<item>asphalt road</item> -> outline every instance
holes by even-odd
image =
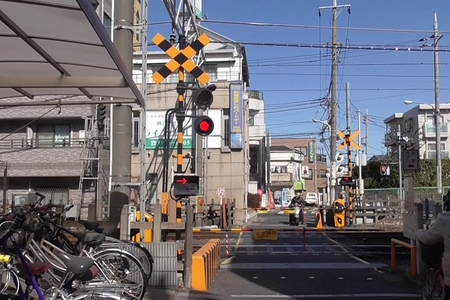
[[[208,293],[202,294],[190,292],[189,299],[203,299],[208,300],[221,299],[363,299],[367,300],[378,299],[421,299],[420,287],[413,283],[397,277],[386,274],[377,269],[384,267],[382,263],[368,263],[353,256],[342,247],[331,239],[323,232],[306,232],[304,236],[301,232],[279,232],[276,240],[255,240],[252,233],[243,233],[238,241],[235,249],[231,248],[233,256],[223,263],[211,288]],[[252,224],[252,228],[278,229],[293,228],[287,224],[288,217],[284,215],[269,214],[258,216],[258,220]],[[313,213],[308,213],[307,219],[312,225],[314,218]]]

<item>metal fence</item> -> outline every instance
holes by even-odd
[[[373,224],[398,227],[403,224],[403,211],[404,203],[400,199],[400,188],[384,188],[382,189],[366,189],[364,193],[364,197],[355,201],[355,220],[356,224]],[[414,202],[422,202],[426,199],[430,200],[433,205],[442,201],[441,196],[437,194],[437,187],[418,187],[414,189],[415,197]],[[444,187],[444,191],[448,190],[450,187]]]

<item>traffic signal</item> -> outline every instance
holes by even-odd
[[[174,175],[173,180],[173,193],[175,197],[180,198],[192,196],[197,196],[199,192],[199,176],[190,174],[177,174],[179,175]]]
[[[195,132],[200,135],[203,136],[207,136],[211,134],[214,128],[214,123],[212,119],[210,117],[206,116],[199,116],[194,119],[194,124],[193,124]]]
[[[105,127],[106,111],[106,105],[102,104],[99,104],[97,107],[97,128],[101,131],[103,131]]]
[[[199,108],[203,110],[207,109],[212,105],[213,101],[213,94],[211,90],[207,88],[199,88],[194,91],[193,96],[192,94],[194,104]]]
[[[381,166],[380,167],[380,175],[383,176],[389,176],[390,174],[390,167],[388,166],[383,165]]]
[[[348,176],[344,177],[341,177],[340,184],[342,186],[353,186],[353,182],[352,177]]]

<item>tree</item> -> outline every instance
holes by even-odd
[[[398,162],[391,160],[384,160],[382,161],[368,161],[367,165],[362,168],[362,177],[364,180],[364,184],[365,188],[399,188],[399,177]],[[414,187],[436,187],[436,164],[435,160],[420,160],[420,170],[414,174]],[[442,182],[443,186],[450,186],[450,159],[443,159],[442,164]],[[380,171],[380,167],[383,165],[390,167],[390,176],[381,176]],[[359,174],[358,166],[353,169],[353,178],[358,178]],[[403,171],[403,177],[405,174]]]

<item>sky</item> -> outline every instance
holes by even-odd
[[[350,15],[346,8],[339,11],[337,37],[338,43],[351,48],[341,50],[339,55],[338,76],[338,105],[337,130],[346,130],[346,84],[349,84],[351,107],[351,131],[358,129],[357,110],[361,111],[363,121],[364,115],[368,111],[368,135],[366,140],[364,123],[362,127],[363,142],[368,140],[368,157],[386,153],[382,138],[386,130],[383,120],[397,112],[405,112],[413,107],[404,105],[403,100],[411,100],[420,103],[434,103],[434,76],[432,40],[428,41],[423,51],[394,51],[395,47],[419,49],[424,43],[418,40],[433,35],[433,12],[437,11],[439,32],[443,35],[438,47],[443,51],[439,53],[440,103],[450,103],[450,20],[447,16],[450,9],[450,1],[440,0],[376,0],[339,0],[337,5],[350,5]],[[332,41],[332,14],[330,9],[323,9],[320,18],[318,13],[319,7],[332,6],[333,0],[203,0],[203,14],[207,16],[202,25],[235,41],[243,44],[246,48],[250,77],[250,90],[263,91],[267,127],[273,138],[302,138],[317,137],[322,128],[321,124],[313,123],[312,119],[327,120],[327,113],[320,104],[322,99],[327,96],[331,77],[331,48],[304,48],[307,44],[326,45]],[[149,41],[158,32],[167,37],[171,34],[170,24],[153,24],[171,20],[161,0],[149,0]],[[369,45],[378,49],[387,46],[387,50],[366,50]],[[263,23],[271,26],[252,26],[251,23]],[[324,141],[322,149],[327,150],[329,141]],[[354,49],[362,45],[366,49]],[[268,46],[283,44],[288,46]]]

